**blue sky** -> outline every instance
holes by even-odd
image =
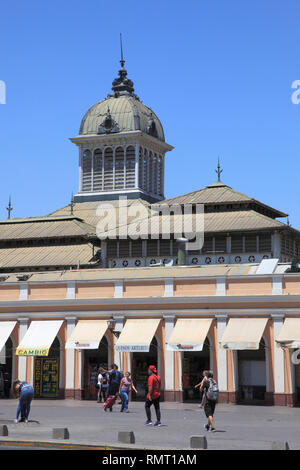
[[[123,34],[125,64],[140,99],[158,115],[164,127],[167,142],[176,148],[166,156],[165,189],[167,198],[202,188],[216,180],[215,170],[219,156],[223,167],[222,180],[235,189],[290,214],[290,223],[300,230],[299,194],[300,106],[292,103],[292,83],[300,78],[300,3],[296,0],[254,0],[248,1],[234,0],[190,1],[165,0],[146,2],[134,0],[108,2],[100,0],[42,2],[35,0],[18,0],[2,4],[0,19],[0,40],[1,48],[0,79],[6,83],[6,104],[0,104],[0,154],[1,162],[0,219],[6,219],[8,198],[11,193],[14,217],[44,215],[69,203],[72,193],[78,191],[78,148],[68,140],[77,135],[81,119],[89,107],[106,96],[111,90],[111,82],[117,75],[120,57],[119,34]]]

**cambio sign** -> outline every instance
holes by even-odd
[[[6,104],[6,85],[4,81],[0,80],[0,104]]]

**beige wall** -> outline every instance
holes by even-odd
[[[66,297],[66,284],[60,284],[58,285],[54,284],[52,285],[30,285],[28,291],[28,300],[39,300],[50,299],[48,300],[55,299],[65,299]]]
[[[215,279],[211,280],[202,280],[204,281],[196,280],[176,280],[174,283],[174,296],[207,296],[216,294],[216,283]]]
[[[19,286],[4,286],[0,288],[0,301],[4,301],[8,300],[9,301],[18,300],[19,298],[20,289]]]
[[[283,294],[288,295],[288,294],[293,295],[299,295],[300,293],[300,277],[294,277],[290,279],[283,279]]]
[[[128,298],[141,297],[162,297],[164,294],[164,282],[160,281],[142,282],[136,281],[134,282],[125,282],[124,285],[123,296]]]
[[[78,284],[76,287],[76,298],[78,299],[91,298],[109,298],[114,296],[114,284],[112,283],[89,283],[85,284]]]
[[[226,285],[226,289],[227,295],[268,295],[272,294],[272,279],[258,278],[253,280],[247,279],[228,279]]]

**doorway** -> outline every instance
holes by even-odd
[[[239,350],[237,355],[238,359],[238,402],[248,404],[264,404],[265,398],[267,377],[266,379],[266,365],[265,342],[262,338],[260,342],[260,346],[258,350]]]
[[[132,400],[137,401],[145,401],[148,390],[148,367],[151,365],[158,367],[158,343],[155,337],[152,340],[149,350],[149,352],[134,352],[132,355],[132,379],[134,383],[138,393],[132,392]]]
[[[90,400],[96,400],[98,391],[96,387],[96,384],[98,380],[98,371],[101,366],[108,370],[109,366],[108,361],[108,341],[104,335],[99,345],[98,349],[84,349],[84,394],[83,399]]]
[[[201,382],[203,375],[202,375],[204,370],[210,370],[210,344],[208,338],[206,338],[203,347],[202,351],[187,352],[183,352],[182,357],[182,382],[183,398],[183,402],[200,402],[200,388],[194,389],[195,385]]]
[[[50,349],[47,357],[34,357],[34,398],[45,398],[52,399],[59,398],[59,388],[60,366],[60,343],[58,338],[56,337]]]
[[[12,379],[13,357],[13,343],[11,339],[12,338],[8,338],[3,349],[2,348],[0,359],[0,397],[5,398],[9,398],[10,394]]]

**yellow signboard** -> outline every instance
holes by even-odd
[[[24,349],[16,349],[16,355],[21,356],[48,356],[49,352],[49,349],[33,349],[28,348]]]

